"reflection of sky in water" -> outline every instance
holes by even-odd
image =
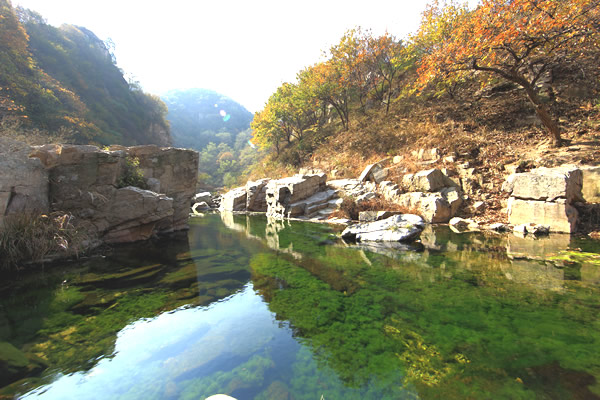
[[[101,360],[91,371],[58,376],[54,383],[39,388],[22,398],[42,397],[48,399],[160,398],[170,386],[177,386],[178,381],[210,375],[217,370],[230,370],[232,360],[246,360],[253,354],[271,344],[278,347],[282,344],[290,350],[295,351],[297,347],[288,328],[282,329],[261,298],[247,285],[244,290],[226,299],[204,308],[184,308],[162,314],[152,319],[137,320],[119,332],[114,357]]]

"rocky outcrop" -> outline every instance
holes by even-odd
[[[414,192],[437,192],[444,188],[456,186],[454,182],[450,180],[447,176],[438,169],[430,169],[417,172],[416,174],[408,174],[403,177],[402,184],[408,190]]]
[[[417,239],[424,228],[424,221],[420,216],[409,214],[400,214],[382,220],[355,224],[348,227],[342,232],[342,238],[359,242],[364,241],[379,241],[409,242]]]
[[[552,232],[573,233],[576,229],[578,214],[577,209],[573,206],[574,202],[583,200],[582,189],[582,173],[579,168],[572,166],[564,166],[555,168],[538,168],[525,173],[517,173],[509,176],[502,189],[512,194],[508,202],[508,219],[510,224],[516,225],[531,224],[548,226]]]
[[[267,216],[271,218],[312,218],[323,219],[329,216],[337,207],[342,200],[339,197],[339,191],[326,186],[326,176],[322,173],[317,174],[299,175],[277,180],[262,179],[258,181],[248,182],[245,187],[238,187],[228,192],[222,196],[220,210],[221,212],[244,211],[266,212]]]
[[[267,212],[267,203],[266,199],[267,185],[270,180],[268,179],[262,179],[257,181],[251,181],[247,182],[245,189],[247,194],[246,206],[246,210],[250,211],[263,212]]]
[[[360,183],[369,181],[379,183],[385,180],[389,174],[389,169],[382,166],[382,163],[374,163],[376,164],[371,164],[366,167],[361,174],[358,179]]]
[[[139,162],[139,167],[145,179],[158,181],[160,184],[158,192],[172,198],[174,211],[170,226],[170,230],[178,230],[187,228],[187,222],[189,215],[189,209],[190,199],[194,196],[196,187],[199,161],[197,152],[190,150],[175,148],[162,148],[152,145],[130,147],[125,149],[126,156],[138,158]]]
[[[532,224],[549,226],[551,232],[571,233],[576,231],[576,227],[578,219],[578,211],[564,199],[560,199],[555,202],[550,202],[530,200],[524,200],[511,197],[508,202],[508,211],[509,223],[515,225]]]
[[[233,189],[222,196],[220,205],[219,210],[231,212],[232,211],[245,211],[247,202],[247,193],[245,187],[239,187]]]
[[[415,174],[408,174],[403,177],[402,186],[409,191],[405,193],[397,184],[389,181],[384,181],[379,184],[378,192],[387,200],[393,202],[414,212],[420,214],[427,223],[444,223],[449,221],[458,211],[463,201],[462,193],[455,183],[438,169],[431,169],[418,172]]]
[[[39,159],[29,157],[31,146],[6,138],[0,138],[0,225],[5,215],[24,212],[34,212],[45,213],[49,211],[48,193],[49,189],[48,173]]]
[[[23,210],[14,208],[13,203],[23,197],[28,206],[40,211],[58,211],[69,212],[80,222],[85,221],[89,231],[104,242],[126,242],[146,239],[155,234],[187,228],[190,202],[194,194],[197,177],[198,155],[195,151],[171,148],[160,148],[154,145],[129,147],[115,146],[106,151],[94,146],[66,145],[45,145],[32,147],[23,147],[13,163],[13,177],[19,179],[20,185],[11,190],[12,195],[4,213]],[[142,179],[152,191],[124,185],[134,159]],[[13,187],[11,177],[0,175],[0,188]]]
[[[303,201],[324,190],[326,186],[326,174],[316,174],[314,175],[295,175],[291,177],[270,181],[267,185],[266,194],[267,208],[267,216],[277,218],[294,217],[303,216],[306,212],[317,211],[308,209],[309,202],[314,206],[315,200],[309,201]],[[316,199],[317,201],[326,201],[327,195],[322,199]]]
[[[564,199],[569,203],[582,200],[582,173],[579,168],[572,166],[566,166],[557,168],[538,168],[526,173],[517,173],[509,177],[505,189],[511,192],[512,197],[525,200],[531,200],[552,202],[560,199]]]

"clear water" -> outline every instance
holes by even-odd
[[[453,233],[443,226],[425,231],[421,243],[410,248],[362,247],[342,243],[331,226],[296,222],[268,221],[263,217],[221,214],[192,219],[190,232],[164,240],[114,248],[106,258],[94,258],[28,275],[0,284],[0,398],[85,399],[202,399],[221,392],[239,399],[390,399],[417,398],[600,399],[600,243],[561,235],[537,240],[512,236]],[[7,359],[19,365],[9,369]]]

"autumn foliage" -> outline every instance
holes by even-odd
[[[253,124],[253,142],[263,148],[271,148],[283,164],[299,165],[329,136],[342,137],[365,115],[410,119],[415,114],[422,115],[431,102],[462,103],[476,111],[483,109],[473,105],[482,99],[481,93],[508,86],[512,96],[519,95],[530,104],[528,113],[534,112],[549,135],[552,145],[559,146],[562,141],[560,119],[565,109],[582,109],[597,99],[569,97],[566,101],[565,89],[588,84],[587,93],[597,97],[596,83],[600,82],[597,61],[600,51],[600,0],[483,0],[475,7],[452,1],[436,1],[426,7],[419,29],[403,41],[388,34],[376,36],[359,28],[348,31],[326,54],[326,59],[299,71],[296,82],[284,83],[255,116]],[[577,74],[577,79],[568,78]]]
[[[442,6],[436,3],[428,7],[424,15],[423,22],[415,40],[423,55],[419,67],[419,83],[423,86],[436,80],[454,80],[477,73],[483,74],[483,83],[500,78],[520,86],[533,105],[538,116],[549,132],[555,145],[560,145],[561,140],[559,127],[540,95],[540,89],[552,90],[552,71],[561,64],[572,63],[592,53],[597,53],[600,16],[599,2],[595,0],[482,0],[481,4],[471,12],[464,6],[451,3]]]

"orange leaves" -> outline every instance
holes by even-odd
[[[449,73],[478,68],[490,72],[497,70],[513,73],[524,74],[523,69],[531,67],[531,60],[535,59],[537,64],[545,65],[553,62],[553,58],[557,53],[562,57],[576,55],[571,45],[580,42],[580,38],[598,34],[596,27],[600,20],[597,0],[483,0],[475,10],[470,10],[452,3],[441,6],[435,4],[426,10],[421,27],[415,38],[416,45],[423,47],[423,58],[420,64],[420,82],[424,84],[439,76],[440,72]]]

